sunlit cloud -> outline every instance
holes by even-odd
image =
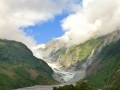
[[[74,45],[76,45],[85,41],[97,35],[98,36],[104,35],[109,33],[117,29],[115,28],[118,27],[120,24],[120,0],[83,0],[81,9],[75,13],[70,15],[62,21],[62,25],[61,25],[65,33],[61,38],[65,41],[66,41],[69,46]]]
[[[21,42],[25,44],[30,48],[36,45],[36,42],[33,36],[31,35],[26,34],[24,31],[20,30],[21,28],[19,27],[22,27],[34,25],[37,23],[45,22],[49,20],[54,18],[56,15],[61,14],[65,11],[71,12],[75,10],[69,9],[71,7],[69,6],[73,7],[76,3],[77,2],[72,2],[75,0],[71,0],[70,5],[68,5],[69,0],[62,0],[58,1],[52,0],[0,0],[0,39],[16,40],[17,41]],[[69,8],[65,8],[68,7],[69,7]]]

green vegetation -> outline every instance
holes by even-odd
[[[61,62],[61,66],[66,67],[70,67],[70,66],[75,64],[76,62],[80,61],[84,62],[84,61],[91,53],[94,48],[94,51],[97,52],[97,51],[104,42],[104,41],[106,37],[99,37],[97,38],[93,38],[85,42],[75,46],[73,46],[68,49],[64,47],[62,47],[56,51],[54,52],[53,50],[52,57],[56,58],[54,59],[57,60]]]
[[[52,76],[53,72],[51,68],[42,60],[38,59],[39,58],[34,57],[32,53],[26,46],[19,42],[4,40],[0,40],[0,90],[10,90],[14,88],[20,88],[24,87],[29,86],[40,84],[55,84],[56,82],[53,78]]]
[[[78,47],[75,49],[79,49],[79,58],[77,58],[81,61],[88,57],[94,48],[95,52],[98,48],[99,50],[99,48],[104,42],[104,37],[100,37],[98,38],[94,38],[89,40],[84,43],[81,44],[75,47]]]
[[[98,88],[102,88],[106,90],[120,90],[120,41],[116,42],[113,42],[110,44],[104,47],[101,52],[95,59],[93,63],[90,68],[86,71],[90,71],[89,72],[86,79],[93,85]]]
[[[96,89],[87,83],[85,82],[78,82],[75,86],[71,85],[66,85],[62,87],[58,87],[57,89],[57,87],[53,87],[53,90],[98,90]]]

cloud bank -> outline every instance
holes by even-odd
[[[69,46],[74,45],[76,45],[83,42],[96,35],[99,36],[107,34],[117,29],[115,28],[118,27],[120,24],[120,0],[83,0],[81,10],[80,10],[75,13],[70,15],[62,21],[62,28],[64,29],[65,35],[64,35],[61,37],[64,41],[68,43]]]
[[[69,8],[74,7],[76,2],[74,2],[74,0],[56,0],[0,0],[0,39],[4,39],[13,40],[19,41],[25,44],[30,48],[33,46],[35,46],[36,43],[33,37],[32,36],[28,36],[26,33],[21,30],[20,31],[20,27],[32,25],[35,25],[37,23],[44,22],[48,20],[53,19],[55,15],[63,13],[67,9],[72,12],[73,11],[77,9],[78,8],[68,9]],[[70,5],[67,4],[69,1]]]
[[[45,22],[52,19],[57,15],[59,14],[63,14],[65,12],[75,12],[71,14],[69,14],[63,21],[62,19],[61,25],[65,33],[62,37],[59,37],[63,40],[68,43],[69,46],[74,45],[76,45],[83,42],[96,35],[98,36],[103,35],[104,35],[113,31],[117,29],[115,28],[120,25],[120,0],[83,0],[82,2],[82,6],[79,2],[82,0],[0,0],[0,39],[4,39],[13,40],[19,41],[25,44],[30,48],[36,45],[36,43],[33,37],[32,36],[28,36],[24,31],[20,30],[20,27],[32,25],[34,25],[37,23]]]

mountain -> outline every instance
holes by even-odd
[[[58,68],[64,71],[66,71],[66,73],[71,72],[70,74],[73,73],[70,79],[65,82],[70,83],[74,83],[81,79],[83,80],[87,80],[94,86],[98,88],[104,88],[108,90],[110,90],[107,88],[112,88],[115,90],[120,90],[118,89],[114,89],[119,87],[120,82],[120,64],[119,59],[120,53],[119,49],[120,45],[120,30],[117,30],[109,34],[103,36],[91,38],[91,39],[85,42],[75,46],[70,47],[66,47],[65,44],[66,43],[61,43],[61,45],[59,45],[59,42],[55,44],[51,42],[51,43],[49,44],[54,46],[47,55],[49,57],[50,61],[54,62]],[[63,77],[65,75],[61,75],[58,71],[59,77]],[[47,53],[46,49],[42,50],[46,53]],[[47,48],[51,48],[51,45],[50,47],[48,46]],[[55,48],[56,47],[58,48]]]
[[[14,88],[19,88],[29,86],[41,84],[41,85],[46,84],[54,84],[57,82],[53,79],[52,74],[53,76],[53,70],[49,67],[47,63],[42,60],[37,58],[33,56],[32,52],[23,44],[19,42],[13,41],[4,40],[0,40],[0,90],[10,90]]]
[[[86,78],[84,79],[86,79],[93,85],[98,88],[102,88],[106,90],[110,90],[112,87],[112,90],[120,90],[120,40],[117,41],[113,42],[112,42],[104,47],[103,48],[99,54],[100,55],[97,55],[94,59],[92,63],[87,69],[86,74]]]
[[[67,67],[65,68],[71,67],[71,66],[76,64],[77,63],[82,61],[88,57],[91,53],[93,50],[95,54],[99,49],[100,49],[107,44],[108,44],[113,41],[117,41],[120,37],[120,31],[116,31],[114,32],[109,34],[101,37],[95,37],[81,44],[74,46],[70,47],[66,47],[64,43],[61,44],[63,45],[59,45],[59,42],[58,44],[56,40],[56,44],[55,44],[51,42],[50,41],[50,45],[53,45],[52,47],[54,48],[52,49],[51,50],[49,54],[48,52],[49,59],[50,57],[52,61],[56,62],[62,67]],[[44,51],[47,53],[48,51],[47,49],[47,52],[45,47]],[[49,48],[51,48],[51,46],[46,47]]]
[[[65,44],[62,40],[58,39],[54,39],[52,40],[48,43],[46,44],[44,48],[42,47],[38,48],[40,54],[41,51],[42,53],[42,55],[44,59],[52,60],[53,63],[53,59],[51,58],[53,53],[55,52],[60,48],[65,46]],[[38,46],[39,46],[39,45],[38,44]],[[40,46],[41,46],[41,45],[40,44]]]

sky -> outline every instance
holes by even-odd
[[[118,29],[116,29],[120,24],[120,0],[0,0],[0,39],[5,39],[18,41],[23,43],[29,47],[32,51],[32,47],[34,47],[38,45],[38,44],[47,43],[51,40],[56,38],[63,41],[67,46],[71,46],[79,44],[84,42],[95,36],[98,36],[105,35],[114,31]]]
[[[33,36],[37,43],[38,44],[46,44],[50,41],[55,38],[57,38],[61,37],[64,33],[61,26],[61,20],[66,17],[67,17],[67,14],[64,14],[60,15],[54,16],[56,17],[52,20],[50,20],[46,22],[42,23],[38,23],[35,25],[34,26],[22,27],[22,30],[26,33],[31,36]]]

